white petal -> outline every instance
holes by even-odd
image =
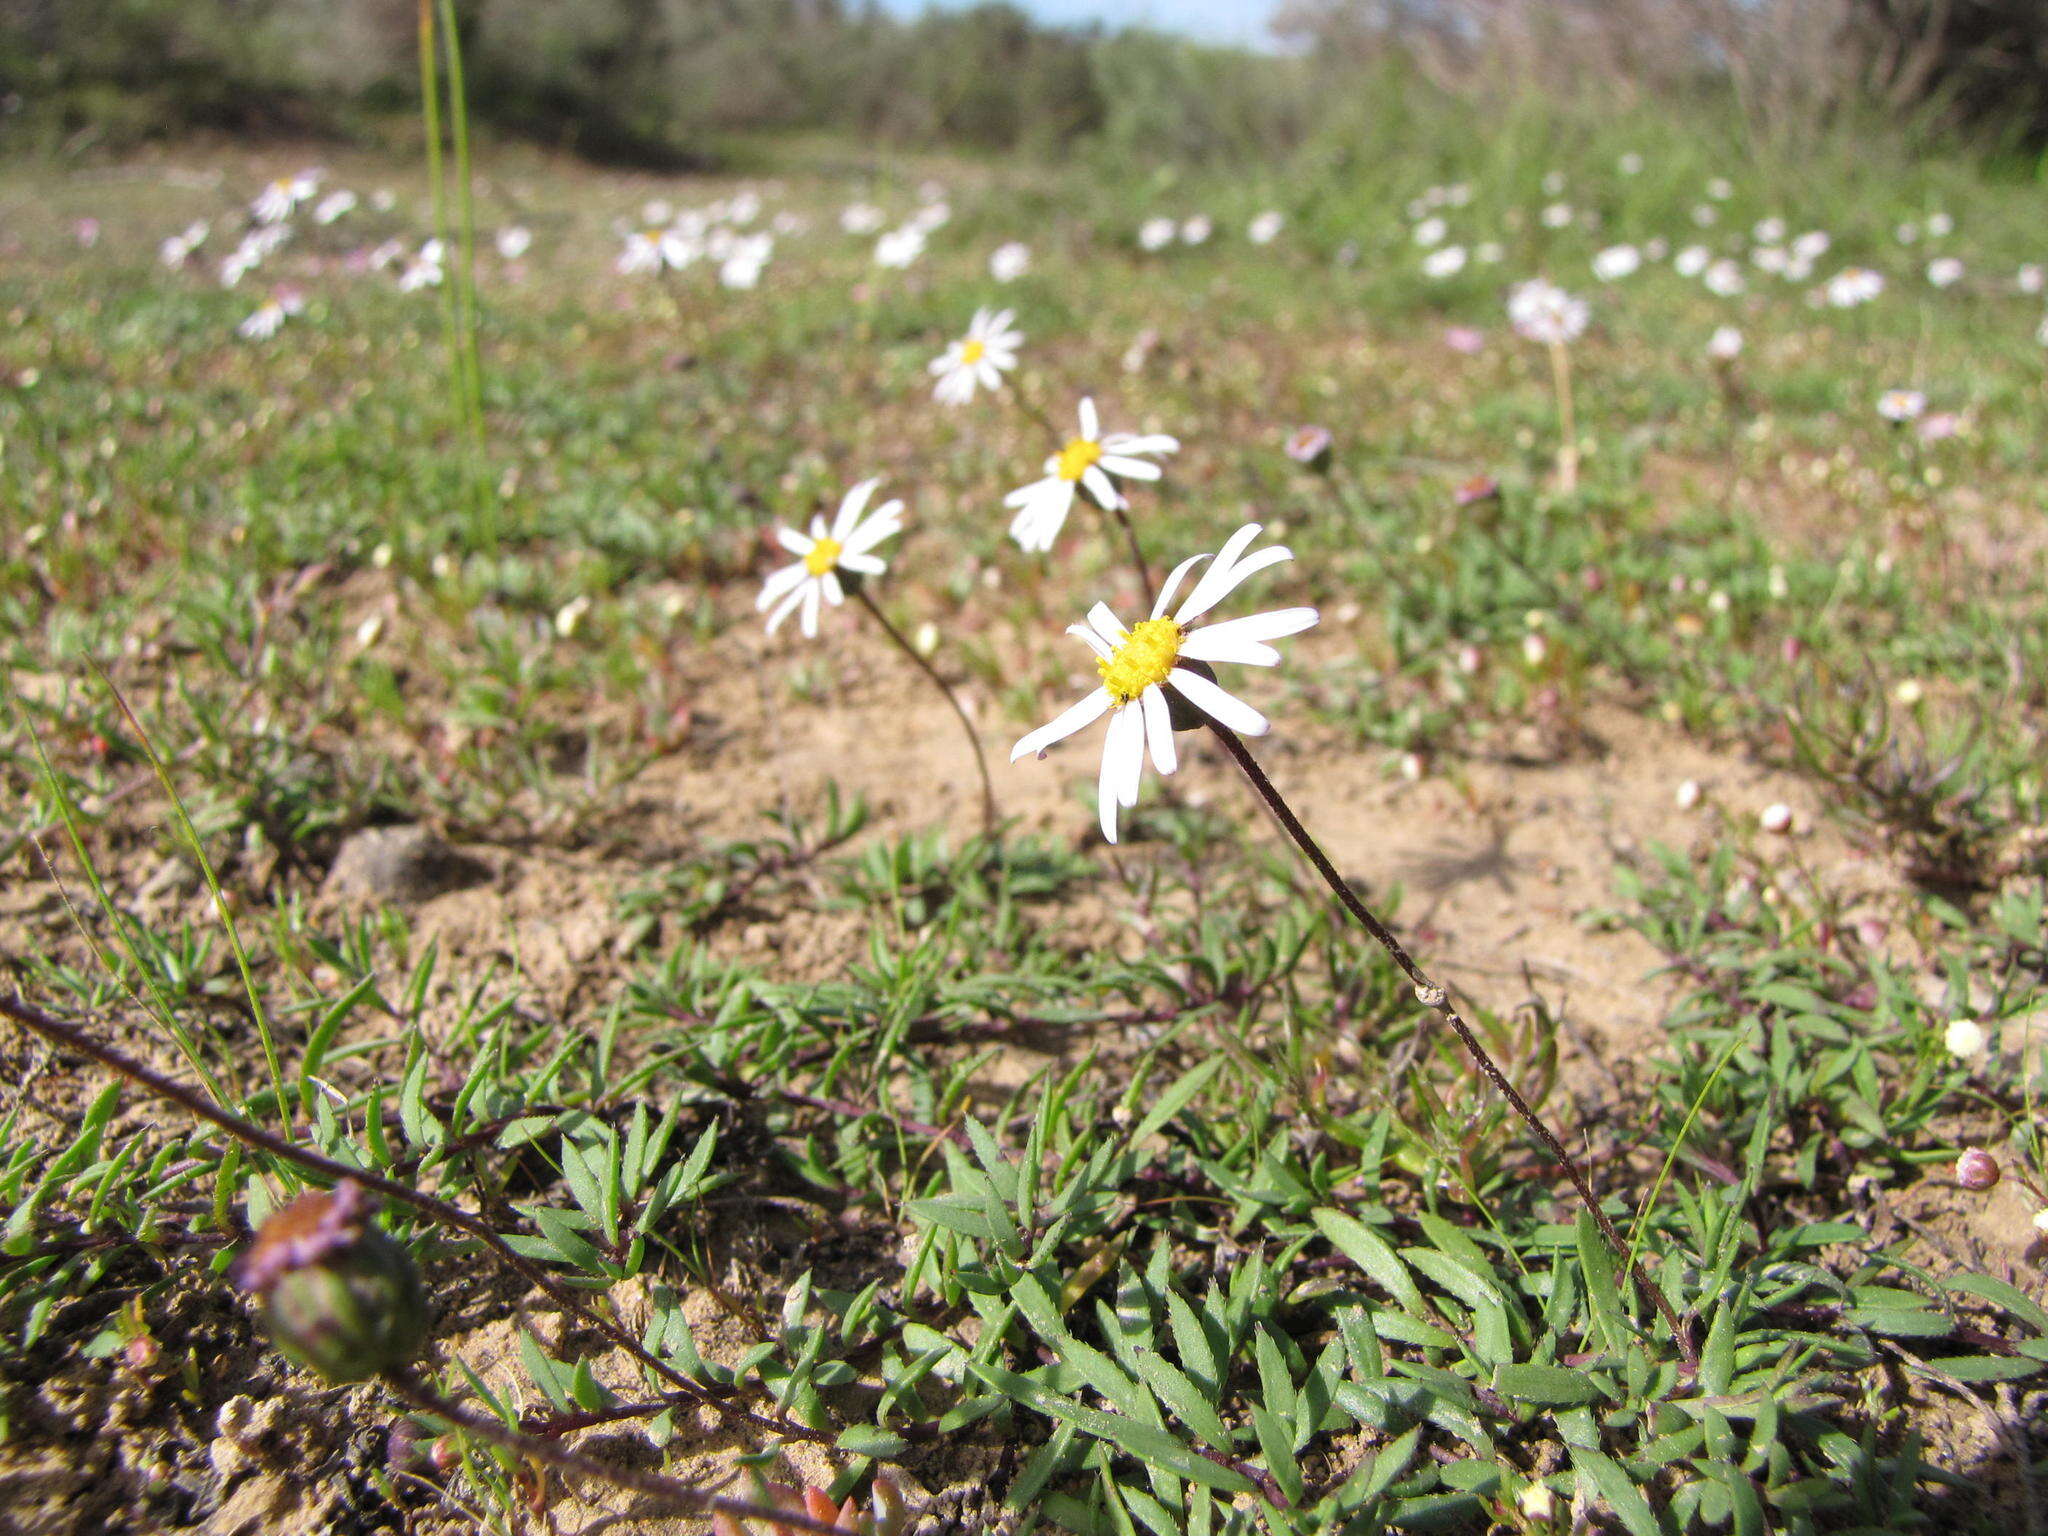
[[[1081,640],[1101,658],[1106,659],[1113,654],[1113,647],[1107,644],[1088,626],[1081,624],[1067,626],[1065,633]]]
[[[1291,552],[1283,546],[1273,546],[1244,559],[1238,558],[1259,532],[1259,525],[1249,523],[1231,537],[1176,615],[1177,622],[1186,623],[1207,612],[1251,575],[1272,565],[1292,558]]]
[[[1099,817],[1105,837],[1111,844],[1117,841],[1116,813],[1121,791],[1132,776],[1142,771],[1144,746],[1142,716],[1125,708],[1115,714],[1106,735],[1098,784]]]
[[[1102,447],[1105,453],[1127,454],[1156,454],[1177,452],[1180,445],[1176,438],[1165,434],[1152,434],[1140,435],[1121,433],[1112,435],[1102,440]]]
[[[902,529],[904,504],[901,500],[891,500],[875,511],[867,520],[851,530],[841,542],[847,552],[863,554],[885,539],[895,536]]]
[[[1169,708],[1162,689],[1155,685],[1146,688],[1139,697],[1143,713],[1147,740],[1154,767],[1162,776],[1174,774],[1177,766],[1177,756]]]
[[[886,563],[876,556],[861,554],[842,554],[838,563],[840,568],[863,575],[876,576],[883,574],[886,570]]]
[[[1114,484],[1098,465],[1092,465],[1083,471],[1081,483],[1105,510],[1115,511],[1123,509],[1127,504],[1115,488]]]
[[[1240,701],[1213,682],[1186,668],[1175,667],[1168,674],[1168,682],[1175,687],[1198,709],[1226,727],[1247,735],[1264,735],[1270,728],[1269,722],[1255,710]]]
[[[801,582],[807,574],[807,567],[800,561],[779,568],[766,578],[756,603],[757,611],[762,611]]]
[[[801,623],[804,635],[808,638],[815,638],[818,632],[823,582],[812,582],[801,589],[803,596]]]
[[[1182,581],[1188,572],[1201,562],[1210,558],[1206,553],[1190,557],[1177,565],[1169,575],[1161,589],[1150,616],[1155,619],[1163,615]]]
[[[1109,709],[1112,701],[1106,689],[1098,688],[1045,725],[1027,734],[1014,745],[1010,758],[1012,763],[1027,755],[1043,753],[1052,745],[1085,728]]]
[[[1098,602],[1092,606],[1087,615],[1088,622],[1098,635],[1113,647],[1120,645],[1128,638],[1128,632],[1105,603]]]
[[[832,537],[843,544],[861,516],[879,483],[879,478],[870,478],[855,485],[844,497],[832,526]]]
[[[1092,442],[1099,438],[1099,418],[1092,397],[1083,397],[1079,403],[1078,418],[1080,428],[1079,437]]]
[[[791,590],[769,616],[767,623],[767,633],[772,636],[783,622],[804,600],[810,584],[805,582]]]
[[[1320,616],[1314,608],[1300,607],[1244,617],[1195,630],[1182,644],[1180,654],[1192,660],[1241,662],[1258,665],[1275,665],[1280,654],[1262,642],[1298,633],[1314,625]]]
[[[844,593],[835,570],[827,570],[822,576],[819,583],[826,601],[835,606],[841,605],[844,600]]]
[[[1160,479],[1164,472],[1158,465],[1148,460],[1106,454],[1099,462],[1102,468],[1110,473],[1127,478],[1136,478],[1150,481]]]
[[[783,548],[800,557],[808,555],[817,540],[786,527],[778,527],[775,532],[775,538]]]

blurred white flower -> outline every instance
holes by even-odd
[[[1773,216],[1760,221],[1752,228],[1752,237],[1755,242],[1765,245],[1774,245],[1784,240],[1787,230],[1784,219]]]
[[[1866,268],[1850,267],[1830,279],[1824,290],[1826,301],[1830,306],[1840,309],[1852,308],[1872,302],[1884,292],[1885,281],[1881,274]]]
[[[1956,1018],[1948,1024],[1944,1032],[1944,1045],[1949,1054],[1961,1060],[1970,1060],[1983,1054],[1988,1043],[1987,1033],[1978,1021],[1968,1018]]]
[[[558,609],[553,618],[553,626],[557,635],[565,639],[573,637],[592,608],[592,599],[586,594],[578,594]]]
[[[1117,810],[1136,805],[1146,756],[1160,775],[1170,775],[1178,768],[1174,715],[1183,708],[1245,735],[1262,735],[1271,728],[1266,718],[1217,684],[1210,675],[1212,662],[1274,667],[1282,657],[1269,642],[1304,631],[1319,621],[1316,609],[1297,606],[1207,625],[1196,623],[1253,574],[1293,557],[1285,546],[1270,546],[1246,558],[1245,552],[1261,530],[1251,523],[1234,533],[1170,618],[1167,610],[1185,577],[1208,556],[1200,554],[1180,563],[1165,580],[1148,618],[1127,629],[1104,603],[1088,611],[1087,622],[1067,629],[1095,654],[1101,685],[1046,725],[1025,735],[1013,747],[1010,761],[1040,753],[1109,714],[1098,785],[1098,819],[1107,841],[1117,841]]]
[[[1475,249],[1474,256],[1476,261],[1481,264],[1491,265],[1499,263],[1504,258],[1504,248],[1500,243],[1492,241],[1481,242]]]
[[[1719,211],[1710,204],[1701,203],[1694,206],[1691,211],[1691,219],[1695,226],[1705,229],[1714,226],[1719,220]]]
[[[742,290],[755,288],[773,251],[775,237],[765,232],[741,237],[732,244],[720,262],[719,273],[721,284],[728,288]]]
[[[1793,827],[1795,817],[1792,808],[1783,802],[1776,802],[1765,807],[1758,815],[1758,825],[1766,832],[1780,835],[1788,833]]]
[[[1709,357],[1717,361],[1732,361],[1740,355],[1744,346],[1744,337],[1739,329],[1730,325],[1724,325],[1716,329],[1708,342],[1707,349]]]
[[[1137,237],[1140,248],[1149,252],[1161,250],[1174,240],[1178,230],[1173,219],[1161,216],[1148,219],[1140,226]]]
[[[1704,245],[1693,244],[1679,251],[1673,260],[1673,269],[1680,277],[1691,278],[1699,276],[1706,268],[1712,259],[1710,250]]]
[[[1540,278],[1521,283],[1512,291],[1508,304],[1508,313],[1512,326],[1527,339],[1548,345],[1562,345],[1577,340],[1586,328],[1591,316],[1587,302]]]
[[[1621,244],[1604,248],[1593,257],[1592,269],[1595,276],[1600,282],[1613,283],[1636,273],[1642,265],[1642,253],[1632,244]]]
[[[994,281],[1005,283],[1011,282],[1022,276],[1029,268],[1031,258],[1029,248],[1021,242],[1011,241],[1000,246],[990,255],[989,270]]]
[[[1703,275],[1704,284],[1709,291],[1719,297],[1728,298],[1738,296],[1744,292],[1746,284],[1739,264],[1731,258],[1723,258],[1710,264]]]
[[[295,176],[276,179],[266,185],[250,205],[251,214],[258,223],[270,225],[280,224],[290,218],[298,206],[316,193],[321,173],[316,170],[305,170]]]
[[[1795,259],[1812,262],[1828,252],[1832,243],[1830,235],[1824,231],[1814,230],[1802,234],[1792,242],[1791,250]]]
[[[881,236],[876,242],[873,258],[877,265],[890,269],[905,270],[920,258],[926,247],[926,234],[923,228],[913,223],[904,225]]]
[[[942,200],[923,202],[908,222],[928,235],[949,222],[951,215],[950,205]]]
[[[1930,284],[1939,289],[1947,289],[1960,282],[1965,273],[1965,265],[1960,259],[1952,256],[1944,256],[1931,261],[1926,270],[1926,277]]]
[[[1897,388],[1885,391],[1879,398],[1877,405],[1878,412],[1886,420],[1899,425],[1916,419],[1924,413],[1927,401],[1923,392],[1909,389]]]
[[[1557,201],[1545,207],[1541,214],[1541,221],[1546,227],[1554,230],[1566,228],[1573,222],[1574,212],[1570,205]]]
[[[2015,286],[2022,295],[2037,296],[2048,290],[2048,269],[2039,264],[2030,263],[2021,266],[2015,276]]]
[[[246,340],[264,340],[275,336],[288,317],[302,313],[304,306],[304,297],[295,290],[284,289],[262,304],[237,325],[237,335]]]
[[[1280,233],[1284,225],[1283,215],[1272,209],[1259,214],[1250,221],[1246,234],[1253,244],[1263,246],[1271,243]]]
[[[697,244],[675,229],[661,224],[625,233],[623,247],[615,263],[615,269],[620,275],[657,274],[666,270],[680,270],[691,264],[699,254]]]
[[[1726,201],[1733,196],[1733,185],[1728,179],[1721,177],[1714,177],[1706,184],[1707,196],[1717,201]]]
[[[945,351],[928,365],[928,371],[937,378],[933,398],[944,404],[961,405],[970,401],[978,387],[993,392],[1002,386],[1002,374],[1016,367],[1017,349],[1024,337],[1013,328],[1014,310],[977,309],[964,337],[949,343]]]
[[[495,237],[495,247],[500,257],[507,261],[518,261],[530,248],[532,241],[531,231],[523,225],[511,225],[498,230]]]
[[[845,233],[860,236],[872,234],[881,228],[885,217],[882,210],[873,204],[865,202],[856,202],[845,207],[839,217],[840,226]]]
[[[338,189],[319,201],[313,211],[314,222],[324,226],[332,224],[354,209],[358,202],[357,194],[347,189]]]
[[[1622,175],[1631,177],[1640,173],[1644,167],[1644,157],[1639,153],[1631,151],[1623,154],[1619,159],[1618,168]]]
[[[1196,214],[1182,221],[1179,232],[1181,241],[1188,245],[1201,245],[1208,240],[1213,230],[1213,224],[1207,215]]]
[[[1413,233],[1413,237],[1416,244],[1425,248],[1433,247],[1441,243],[1447,235],[1448,227],[1444,218],[1432,216],[1427,218],[1417,225]]]
[[[1566,185],[1566,178],[1562,172],[1553,170],[1545,174],[1541,185],[1545,195],[1554,198],[1562,194]]]
[[[1462,245],[1449,245],[1429,252],[1423,259],[1422,268],[1426,276],[1435,279],[1445,279],[1465,269],[1468,253]]]
[[[1944,238],[1953,232],[1954,224],[1952,217],[1944,212],[1937,212],[1928,216],[1924,224],[1926,234],[1931,238]]]

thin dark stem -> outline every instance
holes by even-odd
[[[785,1419],[770,1419],[719,1399],[638,1342],[625,1328],[601,1316],[519,1254],[481,1218],[402,1183],[339,1162],[288,1141],[228,1111],[201,1094],[37,1008],[17,995],[0,998],[0,1014],[59,1048],[81,1055],[226,1132],[241,1143],[331,1180],[351,1180],[476,1239],[522,1279],[676,1387],[684,1398],[778,1435],[825,1444],[832,1437]]]
[[[1272,784],[1236,733],[1212,719],[1207,723],[1297,846],[1350,914],[1388,954],[1413,985],[1417,999],[1447,1022],[1481,1071],[1564,1170],[1583,1204],[1613,1251],[1662,1316],[1687,1364],[1697,1366],[1697,1357],[1689,1335],[1661,1290],[1652,1284],[1594,1194],[1580,1166],[1555,1133],[1523,1097],[1450,1002],[1446,990],[1428,977],[1396,938],[1353,891]]]
[[[1148,596],[1156,591],[1135,529],[1124,507],[1105,509],[1105,516],[1111,518],[1121,529],[1125,537],[1132,566],[1139,580],[1141,593]]]
[[[889,621],[862,586],[854,586],[853,594],[899,650],[913,662],[942,694],[960,722],[972,749],[982,789],[984,831],[992,837],[996,830],[998,817],[991,777],[977,731],[954,691],[927,659]]]
[[[563,1471],[605,1481],[681,1509],[699,1513],[722,1513],[740,1519],[753,1519],[828,1536],[856,1536],[844,1527],[794,1511],[708,1494],[668,1477],[631,1467],[615,1465],[587,1457],[553,1440],[530,1435],[455,1405],[411,1373],[390,1371],[381,1378],[387,1389],[414,1411],[442,1419],[469,1435]]]

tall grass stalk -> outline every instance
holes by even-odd
[[[421,105],[435,237],[456,253],[444,282],[443,315],[449,351],[449,379],[452,403],[468,442],[473,544],[493,550],[498,541],[496,506],[483,474],[484,426],[480,359],[476,345],[477,311],[475,291],[475,211],[464,74],[452,0],[418,0],[418,22]],[[448,154],[459,193],[458,213],[451,220]],[[444,50],[447,76],[446,128],[443,121],[442,82]]]

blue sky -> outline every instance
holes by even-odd
[[[1044,22],[1056,24],[1100,22],[1112,27],[1142,25],[1186,33],[1209,41],[1264,45],[1270,41],[1266,24],[1276,8],[1276,0],[1016,0],[1020,7]],[[886,8],[902,14],[916,14],[928,8],[963,8],[974,0],[882,0]]]

